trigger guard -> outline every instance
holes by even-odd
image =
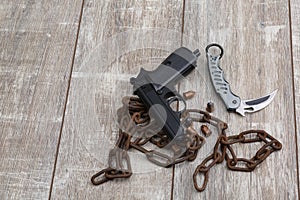
[[[184,99],[184,98],[179,95],[174,95],[176,96],[169,97],[168,100],[167,99],[169,105],[174,102],[176,101],[180,102],[180,101],[184,103],[184,105],[183,109],[182,109],[178,111],[174,111],[181,114],[180,115],[184,113],[186,110],[186,105],[187,107],[186,102]]]

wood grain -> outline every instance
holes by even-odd
[[[300,5],[298,1],[294,0],[293,0],[291,1],[290,2],[291,16],[291,20],[292,42],[292,47],[293,59],[292,57],[293,65],[293,72],[294,72],[293,76],[294,86],[295,108],[296,124],[296,136],[298,147],[298,171],[299,173],[299,168],[300,164],[299,159],[300,148],[299,147],[300,139],[299,135],[300,131],[300,67],[299,69],[300,61],[300,36],[299,38],[300,32]],[[299,186],[299,182],[300,178],[298,173],[298,191],[300,192]]]
[[[250,114],[245,117],[241,117],[235,114],[228,114],[220,99],[215,93],[208,78],[207,65],[203,62],[199,67],[199,72],[203,77],[201,83],[206,82],[206,86],[202,83],[202,91],[198,80],[181,86],[182,90],[195,88],[200,92],[195,100],[191,101],[189,106],[205,108],[205,103],[210,99],[215,102],[217,111],[213,114],[229,123],[228,135],[237,133],[247,129],[264,129],[283,143],[283,149],[279,152],[273,154],[252,173],[245,173],[228,171],[224,163],[211,170],[209,182],[206,191],[199,193],[194,190],[192,183],[192,174],[195,168],[211,150],[213,146],[206,147],[192,164],[185,163],[176,167],[175,172],[174,199],[294,199],[298,199],[297,182],[297,167],[293,98],[293,78],[291,61],[288,2],[283,0],[279,1],[256,1],[186,1],[184,32],[185,36],[184,45],[191,47],[205,47],[208,43],[216,42],[224,46],[225,54],[221,61],[221,66],[224,70],[227,79],[230,83],[231,89],[243,99],[257,98],[278,88],[278,92],[274,100],[267,108],[256,113]],[[254,146],[239,145],[238,154],[249,156],[255,152]],[[214,144],[209,141],[206,145]],[[197,41],[196,45],[193,41]]]
[[[119,0],[85,1],[77,46],[75,46],[82,1],[14,1],[2,0],[0,7],[0,199],[48,199],[57,147],[59,151],[51,199],[246,199],[299,199],[299,158],[299,137],[300,105],[299,36],[300,6],[297,0],[205,1],[160,0],[124,1]],[[217,136],[215,133],[207,139],[196,160],[192,163],[188,162],[177,165],[174,170],[158,167],[152,164],[141,154],[135,151],[129,151],[134,174],[127,180],[116,180],[97,187],[90,184],[90,177],[96,172],[106,167],[109,149],[113,147],[117,137],[116,111],[121,105],[121,97],[132,94],[132,87],[129,83],[129,78],[136,75],[141,67],[149,70],[153,69],[171,52],[182,44],[193,50],[199,47],[202,54],[198,61],[198,69],[180,84],[180,93],[190,90],[196,90],[196,97],[188,101],[188,107],[205,109],[207,101],[214,101],[216,110],[213,114],[229,123],[228,135],[235,134],[247,129],[264,129],[283,143],[283,149],[273,154],[252,173],[244,173],[228,171],[224,163],[217,166],[211,170],[207,189],[202,193],[197,193],[192,184],[192,175],[197,165],[211,152]],[[213,41],[224,46],[225,54],[221,61],[221,65],[234,93],[238,94],[242,99],[257,98],[278,88],[278,92],[273,102],[262,111],[242,117],[227,112],[221,100],[215,93],[209,78],[204,50],[205,46]],[[238,153],[249,157],[255,152],[256,146],[237,145]],[[76,52],[71,80],[71,88],[66,102],[67,91],[75,48]],[[58,143],[63,119],[65,115],[61,140]],[[67,108],[64,114],[64,107],[67,102]]]
[[[109,150],[114,147],[118,127],[116,123],[116,111],[121,105],[121,97],[132,94],[132,87],[129,82],[129,78],[136,75],[142,67],[150,70],[154,68],[172,51],[180,46],[182,22],[182,1],[162,1],[158,0],[130,1],[112,0],[114,1],[93,1],[85,2],[77,49],[76,57],[66,115],[62,136],[52,195],[52,199],[167,199],[171,198],[172,176],[172,169],[163,169],[152,164],[141,154],[130,150],[130,156],[133,167],[133,174],[131,178],[126,180],[114,180],[97,187],[91,184],[90,179],[93,174],[106,167]]]
[[[0,6],[0,134],[0,199],[47,199],[50,188],[57,144],[61,126],[72,59],[80,10],[81,2],[61,1],[14,1],[2,0]]]

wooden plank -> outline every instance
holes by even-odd
[[[188,106],[205,108],[206,102],[211,100],[215,103],[217,111],[213,114],[229,123],[228,135],[235,134],[247,129],[264,129],[282,142],[283,146],[282,150],[273,154],[252,173],[247,173],[228,171],[224,163],[211,170],[206,191],[199,193],[194,189],[192,182],[192,175],[197,165],[211,152],[216,137],[209,138],[206,145],[192,165],[188,162],[175,167],[174,199],[298,199],[297,184],[297,167],[293,98],[293,76],[292,72],[289,31],[289,17],[288,2],[284,0],[274,1],[196,1],[186,1],[184,32],[185,33],[183,45],[195,48],[199,47],[204,48],[208,43],[216,42],[224,46],[225,54],[221,61],[221,65],[225,72],[226,78],[231,83],[231,89],[243,99],[257,98],[278,88],[278,92],[273,102],[262,111],[242,117],[235,114],[228,114],[220,99],[215,93],[209,80],[207,67],[204,60],[199,66],[198,74],[202,75],[203,81],[191,78],[190,83],[181,86],[182,90],[196,89],[198,95]],[[249,156],[255,152],[254,147],[241,145],[237,147],[239,154]],[[201,59],[205,60],[205,54]]]
[[[47,199],[51,183],[56,150],[61,126],[69,77],[81,6],[81,2],[61,1],[20,1],[2,0],[0,7],[0,133],[0,199]]]
[[[130,1],[114,0],[112,1],[91,1],[85,3],[76,56],[64,126],[53,188],[52,199],[167,199],[171,198],[172,176],[172,169],[163,169],[152,164],[141,154],[135,151],[130,151],[131,164],[133,165],[133,174],[131,178],[126,180],[114,180],[97,187],[91,184],[90,179],[93,174],[106,167],[109,150],[114,147],[118,128],[116,121],[116,111],[121,105],[121,97],[132,94],[132,87],[129,82],[129,78],[136,75],[142,67],[149,70],[156,68],[161,61],[172,51],[180,46],[182,22],[182,1],[178,0],[174,1],[169,0],[165,1],[156,0],[152,1]]]
[[[300,131],[300,71],[299,67],[300,61],[300,40],[299,36],[300,32],[300,5],[299,1],[293,0],[290,1],[291,23],[292,45],[293,65],[293,69],[294,75],[293,73],[294,87],[295,103],[296,125],[296,137],[298,145],[298,171],[300,170],[299,168],[300,164],[299,157],[300,149],[299,147],[300,139],[299,135]],[[298,183],[299,185],[300,176],[298,172]],[[300,187],[298,184],[298,192],[300,192]]]

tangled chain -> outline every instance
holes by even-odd
[[[176,137],[170,141],[166,134],[160,130],[162,127],[157,126],[155,120],[151,119],[146,108],[138,97],[125,97],[122,99],[123,107],[117,110],[118,116],[118,122],[120,126],[119,132],[119,136],[114,148],[109,151],[108,167],[104,169],[92,176],[91,180],[94,185],[99,185],[111,180],[119,178],[129,178],[132,174],[131,164],[127,151],[132,148],[144,153],[149,161],[154,163],[159,166],[166,167],[170,167],[176,164],[186,161],[194,161],[199,150],[205,142],[205,138],[199,135],[197,131],[193,128],[193,123],[207,123],[217,128],[217,131],[219,136],[214,147],[213,153],[203,160],[201,164],[197,166],[193,175],[194,187],[200,192],[204,190],[208,182],[208,177],[210,169],[217,164],[221,163],[225,160],[230,170],[238,171],[251,172],[272,153],[281,149],[282,145],[280,142],[263,130],[250,130],[242,132],[238,135],[226,136],[225,131],[228,127],[226,123],[204,111],[196,109],[189,109],[185,111],[182,116],[181,123],[185,130],[185,134]],[[264,143],[252,158],[248,159],[237,156],[231,145],[239,143]],[[143,146],[149,142],[158,147],[163,149],[169,153],[163,153],[156,150],[148,150]],[[205,176],[203,183],[199,186],[197,177],[201,175]],[[197,117],[193,117],[190,115],[197,115]]]

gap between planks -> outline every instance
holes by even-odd
[[[70,88],[72,75],[73,70],[75,61],[75,58],[77,47],[79,37],[81,21],[82,21],[83,12],[84,4],[84,0],[82,0],[82,2],[79,17],[78,22],[78,26],[76,34],[76,38],[75,40],[73,54],[72,59],[68,81],[67,90],[65,100],[63,111],[62,119],[59,136],[58,140],[57,145],[55,156],[55,160],[54,162],[52,175],[49,192],[49,197],[48,199],[50,200],[51,198],[53,187],[55,175],[57,164],[60,146],[62,133],[64,125],[66,111]]]
[[[291,60],[292,72],[293,81],[292,82],[293,100],[293,105],[294,111],[293,116],[294,114],[294,119],[295,137],[296,153],[296,157],[297,163],[296,161],[297,171],[297,183],[298,193],[298,197],[300,197],[300,191],[299,168],[299,164],[298,145],[297,126],[297,116],[296,101],[295,92],[296,94],[295,85],[295,74],[294,69],[295,65],[294,64],[293,45],[293,39],[292,20],[292,15],[291,4],[291,0],[288,0],[288,8],[289,14],[288,12],[289,21],[290,45]]]
[[[183,0],[182,13],[182,19],[181,21],[182,25],[181,30],[181,34],[180,45],[183,46],[183,38],[185,22],[185,12],[186,0]],[[175,175],[176,166],[175,164],[172,168],[172,179],[171,190],[171,194],[170,199],[172,200],[174,199],[173,195],[174,197],[174,191]],[[178,92],[180,89],[180,83],[178,83]],[[179,103],[177,103],[177,110],[179,110]]]

